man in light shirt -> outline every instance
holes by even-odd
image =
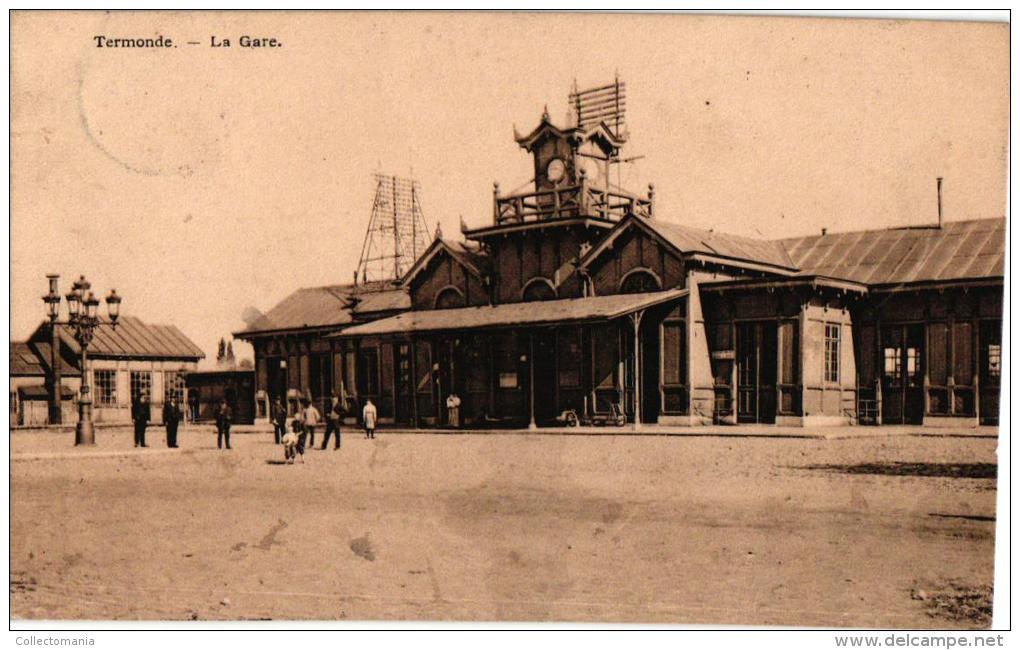
[[[304,400],[304,406],[302,416],[305,431],[308,437],[308,441],[307,448],[314,448],[315,444],[314,440],[315,428],[321,420],[321,415],[311,400]]]

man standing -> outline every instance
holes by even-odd
[[[377,415],[377,411],[375,406],[370,399],[366,399],[365,405],[363,409],[363,419],[366,432],[366,438],[370,439],[374,439],[374,435],[376,426]]]
[[[163,412],[163,422],[166,428],[167,444],[168,448],[177,448],[177,434],[178,426],[182,416],[180,409],[177,402],[176,396],[172,396],[164,403]]]
[[[315,447],[314,442],[315,428],[321,419],[321,415],[310,399],[304,401],[303,418],[304,428],[308,436],[308,448],[311,449]]]
[[[135,401],[132,406],[132,418],[134,425],[134,439],[135,447],[147,447],[145,440],[145,431],[150,418],[150,408],[147,394],[142,392]]]
[[[217,430],[217,445],[221,450],[225,441],[226,449],[231,450],[229,434],[232,420],[232,410],[225,397],[223,398],[217,410],[216,418]]]
[[[275,444],[281,444],[282,436],[286,433],[287,419],[287,410],[279,396],[277,396],[272,404],[271,416],[274,427],[274,438]]]
[[[334,450],[338,450],[341,445],[341,431],[340,427],[343,414],[343,407],[339,396],[333,395],[331,405],[327,417],[327,422],[321,449],[326,450],[331,432],[335,432],[335,443]]]

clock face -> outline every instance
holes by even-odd
[[[564,178],[566,170],[563,160],[559,158],[555,158],[549,162],[547,166],[546,172],[548,180],[556,184]]]

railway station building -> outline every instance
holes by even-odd
[[[254,343],[258,395],[322,400],[341,393],[377,404],[381,422],[416,427],[446,426],[446,399],[452,392],[461,399],[461,425],[530,427],[554,424],[565,411],[591,415],[620,410],[635,426],[683,426],[742,423],[812,426],[859,424],[970,427],[998,422],[1005,241],[1004,218],[933,222],[932,226],[827,233],[771,241],[688,227],[679,216],[659,213],[652,188],[638,195],[607,183],[609,164],[619,157],[625,138],[604,123],[559,128],[545,115],[530,134],[516,134],[517,144],[533,158],[535,179],[526,192],[504,195],[494,187],[491,218],[479,227],[462,226],[461,240],[438,237],[401,278],[388,282],[299,289],[238,336]]]

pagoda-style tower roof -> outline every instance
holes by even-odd
[[[534,190],[504,196],[500,194],[498,182],[494,187],[493,225],[476,229],[461,228],[467,238],[481,239],[494,234],[504,234],[512,231],[575,224],[608,228],[627,215],[636,214],[647,218],[651,216],[651,191],[647,198],[632,194],[610,184],[608,171],[611,165],[619,162],[619,151],[627,139],[625,133],[617,134],[603,121],[593,122],[584,127],[575,126],[561,127],[554,125],[546,109],[537,126],[524,136],[514,127],[514,137],[519,146],[532,155],[534,164]]]
[[[575,126],[565,128],[561,128],[552,123],[548,111],[545,111],[538,126],[526,135],[522,135],[514,126],[514,138],[522,148],[531,153],[547,138],[551,138],[568,142],[576,150],[585,143],[590,142],[595,145],[607,155],[615,155],[623,144],[627,141],[626,134],[616,135],[605,122],[600,122],[587,128],[583,128]]]

